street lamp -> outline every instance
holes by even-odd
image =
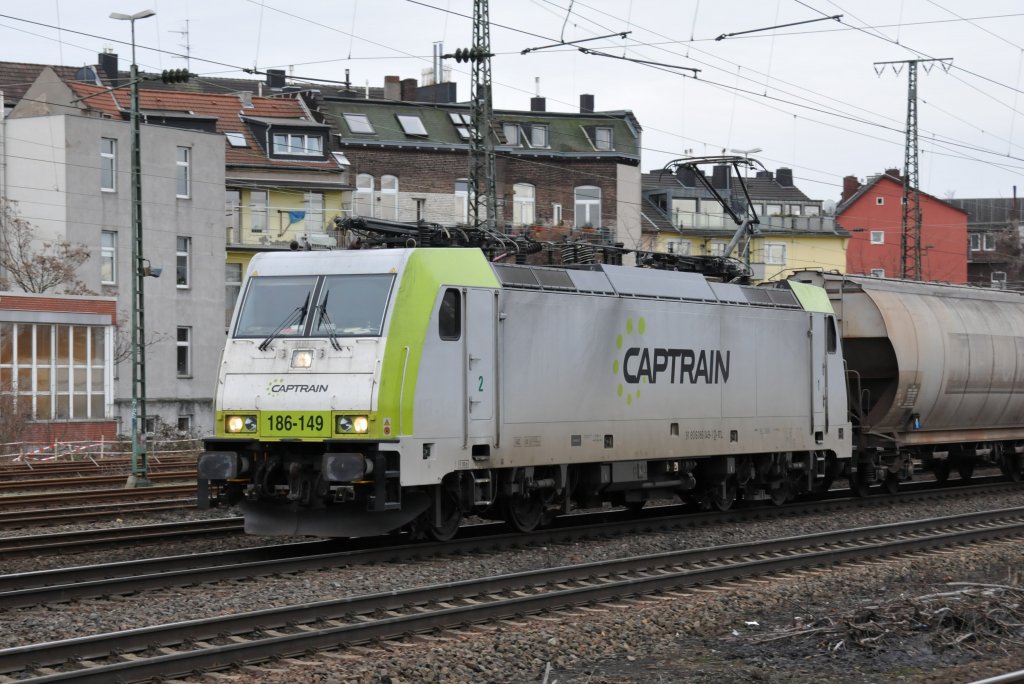
[[[132,378],[131,421],[132,459],[128,486],[149,486],[148,459],[145,440],[146,400],[144,310],[144,272],[141,191],[141,165],[139,111],[138,70],[135,54],[135,21],[154,16],[156,11],[146,9],[133,14],[111,13],[109,18],[129,21],[131,26],[132,61],[130,70],[131,112],[132,235],[131,243],[132,275],[131,297],[132,301],[131,350]]]

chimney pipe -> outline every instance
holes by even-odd
[[[416,101],[416,90],[418,86],[417,78],[407,78],[400,81],[401,99],[404,101]]]
[[[530,101],[530,110],[536,112],[546,112],[546,98],[542,97],[532,97]]]
[[[116,86],[120,85],[119,78],[118,63],[119,61],[117,53],[106,51],[98,54],[98,62],[104,78],[108,80],[111,85]]]
[[[788,168],[777,168],[775,175],[776,180],[780,186],[787,187],[793,187],[793,176],[792,169]]]
[[[443,56],[443,42],[435,42],[433,45],[433,64],[434,84],[436,85],[442,83],[443,79]]]
[[[386,75],[384,79],[384,99],[389,100],[399,100],[401,97],[400,77],[396,75]]]
[[[593,113],[595,105],[593,94],[580,94],[580,113]]]
[[[717,165],[713,167],[712,186],[717,189],[727,189],[730,187],[731,177],[731,167],[727,165]]]
[[[280,89],[284,87],[285,83],[285,71],[281,69],[268,69],[266,73],[267,75],[267,86],[272,89]]]
[[[843,180],[843,188],[841,197],[841,201],[846,201],[855,194],[861,187],[859,182],[856,176],[846,176]]]

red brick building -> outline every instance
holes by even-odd
[[[863,186],[854,176],[845,177],[842,200],[837,209],[837,222],[851,234],[847,250],[846,267],[847,273],[897,278],[901,275],[902,181],[898,170],[891,169],[882,174],[871,178]],[[922,280],[963,284],[967,283],[967,212],[935,197],[922,192],[920,198],[922,222],[921,233],[921,260]]]
[[[117,423],[113,416],[113,367],[117,300],[113,297],[81,296],[0,292],[0,442],[33,442],[109,440],[117,437]]]

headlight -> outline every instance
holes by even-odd
[[[366,416],[349,416],[344,415],[336,417],[336,432],[341,433],[366,433],[368,428],[368,420]]]
[[[226,417],[226,431],[229,433],[252,433],[256,431],[257,424],[256,417],[251,415],[239,416],[241,415],[232,415]]]
[[[310,368],[313,358],[313,350],[293,350],[291,358],[291,368],[301,368],[306,369]]]

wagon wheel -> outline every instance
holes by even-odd
[[[537,528],[544,516],[544,503],[538,495],[531,495],[513,494],[504,499],[504,516],[507,524],[514,530],[520,532],[530,532]]]
[[[1000,463],[1000,468],[1004,476],[1012,482],[1019,482],[1022,478],[1022,471],[1020,459],[1017,455],[1011,451],[1010,453],[1004,453]]]
[[[935,479],[940,483],[944,483],[948,480],[951,470],[951,469],[948,459],[942,459],[933,462],[932,468]]]
[[[975,467],[974,461],[966,460],[960,462],[957,467],[957,471],[962,481],[969,482],[972,478],[974,473]]]
[[[883,487],[885,492],[891,495],[898,494],[900,482],[898,476],[892,473],[887,473],[883,483]]]
[[[443,542],[451,540],[457,533],[463,517],[457,490],[457,481],[451,480],[442,481],[440,494],[441,514],[441,526],[435,525],[435,511],[432,506],[425,514],[429,518],[426,530],[427,535],[434,540]]]
[[[849,480],[849,487],[856,497],[867,497],[870,493],[870,483],[864,479],[860,473],[852,474]]]

